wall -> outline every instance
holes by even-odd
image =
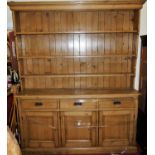
[[[12,29],[13,28],[12,17],[11,11],[10,10],[8,6],[7,8],[7,29]]]
[[[145,2],[145,5],[144,3],[143,7],[140,12],[140,31],[139,36],[143,35],[147,35],[147,2]],[[139,85],[139,80],[140,66],[140,57],[141,43],[140,36],[138,41],[139,43],[138,50],[137,59],[136,70],[135,85],[135,89],[137,89],[138,91]]]
[[[140,12],[140,31],[139,36],[144,35],[148,34],[147,33],[147,3],[146,1],[143,7]],[[140,64],[140,46],[141,48],[140,43],[140,37],[138,41],[139,42],[137,59],[136,70],[135,85],[134,84],[135,89],[139,90],[138,89],[139,85],[139,74],[140,66],[139,68]],[[7,29],[12,29],[13,27],[12,21],[12,17],[10,9],[8,7],[7,12]],[[13,0],[16,1],[22,1],[20,0]],[[38,1],[36,0],[30,0],[33,1]],[[12,0],[7,0],[10,1]],[[49,1],[51,0],[47,0]]]

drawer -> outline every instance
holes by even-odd
[[[21,105],[22,109],[34,109],[38,110],[47,109],[54,109],[58,108],[58,105],[57,100],[51,100],[45,99],[47,100],[41,99],[30,99],[32,100],[27,99],[25,100],[21,100]]]
[[[99,107],[100,109],[105,108],[135,108],[136,107],[135,100],[134,98],[114,98],[110,99],[103,99],[99,101]]]
[[[73,99],[75,100],[69,99],[63,99],[65,100],[60,100],[60,108],[63,109],[78,109],[76,110],[81,109],[81,110],[84,109],[96,109],[97,107],[97,100],[93,99]]]

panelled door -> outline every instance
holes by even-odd
[[[96,112],[97,106],[97,100],[93,99],[83,99],[79,100],[73,99],[65,99],[60,101],[60,105],[61,115],[60,113],[61,119],[61,131],[62,137],[61,135],[62,141],[62,146],[65,147],[86,147],[95,146],[97,145],[97,141],[98,135],[97,137],[98,132],[97,119],[97,110]]]
[[[96,124],[96,112],[79,112],[69,111],[67,112],[61,112],[61,124],[62,142],[62,146],[69,147],[87,147],[94,146],[96,145],[97,135],[97,128],[98,128]]]
[[[102,146],[125,146],[132,145],[134,140],[134,124],[134,114],[133,110],[119,110],[113,111],[108,110],[106,111],[101,111],[99,114],[99,145]]]
[[[37,148],[35,149],[50,148],[57,147],[58,145],[58,128],[57,117],[57,113],[55,112],[49,111],[51,112],[45,111],[25,111],[24,113],[23,111],[22,122],[23,136],[22,134],[23,142],[23,146],[26,148]]]

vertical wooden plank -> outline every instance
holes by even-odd
[[[61,31],[63,32],[67,32],[68,28],[67,25],[68,27],[67,20],[67,12],[61,12],[60,15],[61,13],[60,17],[60,21],[58,21],[62,24],[60,25],[61,27]]]
[[[129,12],[129,29],[130,31],[134,31],[134,27],[133,29],[134,25],[134,12],[135,11],[131,10]]]
[[[129,49],[128,53],[131,54],[135,54],[134,47],[133,48],[134,44],[133,36],[135,36],[133,34],[129,34],[129,40],[128,41],[129,45]],[[134,11],[131,10],[130,13],[130,29],[131,31],[136,30],[134,26]],[[130,76],[128,76],[127,79],[127,87],[131,88],[133,86],[132,83],[133,85],[133,80],[131,79],[134,79]],[[129,59],[128,62],[128,72],[132,72],[132,61],[130,61],[134,59]]]
[[[21,36],[16,36],[15,41],[16,50],[17,58],[21,55],[23,54],[23,50],[25,53],[25,45],[23,48],[22,44],[23,45],[22,41],[23,37]],[[23,64],[22,68],[20,67],[20,63],[18,59],[18,67],[19,75],[23,75],[21,74],[25,71],[21,71],[24,70],[24,61]],[[21,79],[21,90],[23,90],[24,86],[23,88],[24,84],[23,81],[25,80]]]
[[[94,11],[93,13],[92,11],[91,18],[92,16],[91,21],[91,30],[93,31],[97,31],[98,29],[98,24],[99,20],[98,22],[99,15],[98,11]]]
[[[49,12],[49,31],[51,32],[55,32],[55,25],[56,27],[55,20],[55,13],[56,12],[53,11]]]
[[[92,34],[92,38],[91,36],[92,42],[92,55],[96,55],[94,56],[98,55],[98,34]],[[98,31],[98,26],[99,28],[98,21],[99,15],[98,11],[96,11],[92,13],[92,21],[91,19],[92,23],[91,30],[94,31]],[[93,58],[92,67],[92,74],[96,74],[98,69],[98,63],[97,59]],[[92,82],[92,86],[93,88],[97,88],[98,84],[98,77],[93,77],[91,78]]]
[[[111,46],[111,50],[110,54],[114,55],[115,54],[116,46],[116,33],[112,33],[111,36],[110,45],[111,43],[110,48]],[[114,32],[117,30],[116,21],[116,13],[117,15],[116,11],[112,11],[111,14],[111,24],[110,22],[111,26],[111,31],[115,31]]]
[[[91,61],[92,63],[91,58],[87,58],[87,66],[86,73],[88,74],[92,73],[91,70],[91,66],[92,65]],[[91,87],[91,77],[87,77],[86,81],[87,79],[86,83],[87,81],[86,87],[89,88]]]
[[[133,19],[134,23],[134,26],[133,27],[134,31],[139,32],[139,27],[140,29],[139,25],[140,21],[139,23],[140,15],[140,10],[134,10],[134,21]]]
[[[50,56],[50,47],[49,36],[47,35],[44,36],[43,35],[41,40],[44,45],[44,46],[40,48],[44,48],[42,51],[42,55],[45,56]],[[50,74],[51,70],[50,72],[51,63],[51,59],[43,59],[43,74]]]
[[[80,34],[80,53],[81,57],[83,54],[85,57],[86,53],[86,41],[85,34]],[[86,68],[86,63],[84,58],[80,58],[80,74],[87,73],[85,72]],[[83,88],[85,87],[86,82],[86,78],[82,77],[84,78],[80,78],[81,83],[80,81],[80,87]]]
[[[85,34],[81,34],[79,35],[80,39],[80,43],[79,41],[80,47],[80,56],[85,56],[86,54],[86,35]]]
[[[40,89],[45,88],[45,82],[44,77],[37,77],[38,81],[37,79],[37,87],[36,88]]]
[[[104,34],[99,34],[98,37],[98,57],[99,55],[103,56],[104,54]],[[98,73],[100,74],[104,74],[104,58],[98,58]],[[98,80],[98,87],[103,88],[104,86],[104,77],[99,77]]]
[[[50,28],[49,29],[50,25],[50,18],[49,20],[50,16],[50,13],[48,11],[44,11],[43,13],[42,11],[42,19],[41,17],[42,23],[42,31],[45,32],[49,32]]]
[[[98,54],[98,34],[92,34],[92,55],[93,55],[97,56]],[[98,22],[99,15],[98,11],[96,11],[92,13],[92,25],[91,30],[94,31],[98,31],[99,24],[98,26],[98,24],[99,20]],[[98,60],[94,58],[93,57],[92,68],[92,74],[96,74],[98,70]],[[99,80],[98,82],[98,77],[92,77],[92,87],[97,88],[98,84]]]
[[[76,34],[74,36],[74,53],[75,57],[77,55],[79,55],[79,36],[80,35]],[[77,73],[80,73],[80,59],[79,58],[75,58],[74,61],[74,66],[75,72],[74,70],[75,74]],[[80,87],[80,83],[78,82],[80,82],[80,78],[75,78],[75,88],[79,88]]]
[[[64,55],[68,55],[68,37],[65,33],[64,35],[62,35],[64,40],[62,42],[62,55],[64,52]],[[68,72],[69,68],[69,64],[68,59],[64,58],[66,59],[61,59],[62,67],[62,69],[60,75],[61,73],[68,74],[69,74],[69,70]],[[69,83],[69,79],[66,77],[67,78],[62,78],[63,82],[64,80],[63,85],[66,85],[64,87],[66,88]]]
[[[123,54],[122,51],[123,37],[123,33],[118,33],[116,36],[116,54]],[[117,11],[116,22],[117,23],[116,26],[116,31],[123,31],[123,12],[119,11]],[[121,73],[122,68],[121,63],[121,58],[118,58],[116,62],[116,73]],[[116,79],[116,88],[120,88],[121,86],[121,79],[122,81],[121,77],[117,76]]]
[[[37,40],[37,51],[35,51],[40,53],[36,53],[42,56],[45,56],[47,52],[45,51],[48,51],[49,47],[48,43],[48,39],[46,35],[38,35]],[[39,71],[38,74],[43,75],[45,74],[45,59],[39,59],[37,60],[38,62]],[[38,83],[40,88],[45,88],[45,78],[43,77],[41,77],[37,80],[39,80]]]
[[[97,54],[97,34],[91,34],[91,50],[92,56],[96,56]],[[91,60],[91,73],[94,74],[95,74],[95,73],[97,69],[97,62],[93,57]],[[93,87],[95,87],[97,84],[97,77],[93,77],[91,78],[92,86]]]
[[[56,55],[56,50],[55,52],[56,48],[56,39],[55,35],[50,35],[49,38],[49,42],[50,54],[51,58],[52,57]]]
[[[80,13],[78,12],[73,12],[73,29],[75,32],[80,30]],[[74,56],[78,55],[76,56],[80,55],[80,36],[78,34],[74,34],[74,44],[73,48],[74,52]],[[79,58],[75,58],[74,61],[74,71],[75,75],[76,73],[80,73],[80,62]],[[74,85],[75,88],[80,88],[80,79],[79,77],[77,78],[78,77],[74,78],[75,84],[74,83],[75,87]]]
[[[105,44],[104,49],[105,47],[104,52],[105,50],[105,55],[109,55],[110,53],[110,34],[105,34]],[[108,74],[110,70],[109,59],[110,58],[106,57],[104,59],[104,71],[105,75],[107,72]],[[105,88],[109,88],[109,77],[104,77],[104,86]]]
[[[56,55],[56,44],[55,35],[49,35],[49,48],[50,56],[52,57]],[[55,74],[56,73],[57,63],[55,63],[55,59],[50,59],[49,66],[50,64],[50,74]],[[55,88],[55,83],[54,78],[50,78],[46,80],[46,88],[48,84],[49,81],[49,85],[52,86],[49,88]],[[52,20],[53,19],[54,21],[54,18],[50,18],[50,20]],[[51,31],[54,31],[54,28],[52,28]],[[50,12],[50,17],[51,17],[52,12],[51,14]],[[52,21],[49,22],[51,23]]]
[[[82,12],[78,12],[80,13],[80,30],[81,32],[85,32],[86,30],[86,24],[87,26],[86,21],[87,21],[86,18],[87,17],[86,14],[87,16],[86,12],[80,11]]]
[[[61,53],[62,48],[61,50],[62,46],[61,47],[62,43],[61,45],[62,41],[61,43],[62,38],[61,40],[62,34],[56,34],[55,37],[55,42],[56,40],[55,44],[56,48],[55,46],[56,52],[55,51],[57,57],[58,56],[62,56],[62,51]]]
[[[86,74],[87,73],[86,68],[87,70],[87,60],[84,58],[80,58],[80,74]],[[82,77],[81,80],[80,88],[86,88],[87,80],[87,78],[86,77]]]
[[[28,45],[27,42],[27,38],[23,35],[21,39],[21,45],[22,47],[21,52],[21,56],[23,56],[27,55],[27,49]],[[21,68],[20,69],[20,65],[18,69],[19,69],[19,72],[20,74],[23,69],[23,74],[26,74],[26,68],[27,64],[24,58],[23,61],[23,67]],[[16,50],[18,54],[19,49],[19,45],[20,47],[19,43],[20,39],[19,41],[19,36],[15,39],[18,39],[16,41],[18,44],[16,44]]]
[[[89,32],[90,32],[92,28],[91,26],[92,18],[91,20],[92,16],[92,12],[89,11],[85,12],[86,16],[86,17],[85,21],[86,19],[86,31]]]
[[[15,40],[16,42],[16,50],[17,58],[21,56],[26,56],[26,49],[25,51],[26,45],[26,40],[24,35],[20,36],[17,36]]]
[[[28,28],[28,24],[29,24],[27,17],[27,13],[25,12],[20,12],[19,16],[20,20],[20,26],[21,32],[27,32]]]
[[[86,34],[86,50],[85,55],[91,55],[91,35],[90,34]],[[91,18],[92,12],[86,12],[86,31],[89,32],[91,31]],[[87,64],[86,73],[90,73],[91,71],[91,66],[90,68],[91,63],[90,59],[87,58]],[[91,79],[92,78],[88,77],[86,79],[86,88],[89,88],[91,85]]]
[[[140,15],[140,10],[134,10],[134,24],[133,29],[138,32],[139,32],[139,25],[140,21],[139,23]],[[133,34],[133,54],[137,55],[138,49],[138,34]],[[136,67],[136,61],[132,61],[132,73],[135,73]],[[134,77],[131,77],[131,86],[133,89],[134,83]]]
[[[104,33],[105,29],[104,24],[105,23],[104,19],[105,21],[104,16],[104,11],[99,11],[99,18],[98,25],[99,23],[98,28],[99,31],[103,31]]]
[[[50,59],[44,59],[44,68],[45,66],[44,70],[44,74],[48,74],[47,75],[51,74],[51,63],[52,59],[48,58]],[[49,56],[50,58],[50,45],[48,45],[48,47],[46,51],[45,52],[45,56]],[[47,38],[48,44],[49,42],[49,38]],[[49,37],[48,35],[47,37]]]
[[[25,70],[27,67],[27,71],[23,74],[33,75],[33,59],[29,59],[25,60],[27,59],[23,60],[27,63],[26,64],[25,68],[26,66]]]
[[[116,53],[116,33],[111,33],[110,38],[110,53],[111,55],[115,55]],[[117,28],[116,25],[116,19],[117,15],[116,11],[111,11],[111,31],[115,32]],[[114,60],[118,58],[113,57],[108,60],[110,60],[109,64],[110,62],[109,66],[110,64],[110,68],[109,72],[113,74],[113,73],[117,73],[115,71],[116,60]],[[116,79],[113,75],[113,77],[109,77],[110,79],[110,88],[114,88],[116,84]]]
[[[80,39],[79,45],[80,47],[80,56],[85,55],[86,55],[86,36],[85,34],[81,34],[79,35]],[[87,13],[82,11],[80,13],[80,30],[81,32],[85,32],[86,30],[87,25],[86,21]],[[80,59],[80,74],[84,73],[84,72],[86,68],[85,69],[85,64],[84,59]],[[81,79],[80,77],[80,88],[84,88],[86,83],[86,78],[82,77]]]
[[[123,35],[123,46],[122,47],[124,54],[128,54],[129,46],[128,41],[129,43],[128,39],[128,35],[130,34],[126,33],[124,34]],[[128,71],[127,72],[128,67],[128,63],[126,62],[128,62],[126,58],[122,58],[122,73],[127,73]],[[124,81],[122,81],[122,87],[125,87],[127,84],[127,80],[125,76],[124,77]]]
[[[116,24],[117,22],[116,26],[116,30],[119,31],[123,31],[123,20],[124,16],[123,11],[117,11]]]
[[[61,22],[61,12],[60,12],[55,11],[50,13],[50,22],[51,32],[60,32],[62,31]],[[57,56],[61,55],[61,34],[54,34],[56,35],[51,35],[50,40],[55,42],[54,43],[52,46],[50,43],[50,47],[52,54],[51,52],[51,56]],[[52,59],[51,65],[51,69],[54,75],[55,74],[59,74],[60,66],[60,62],[56,59]],[[62,88],[62,80],[59,78],[51,78],[51,81],[53,88]]]
[[[68,46],[68,55],[72,55],[73,57],[74,53],[73,49],[74,43],[74,35],[72,34],[68,34],[68,44],[67,42]],[[69,31],[73,32],[74,28],[73,17],[73,12],[69,12],[67,15],[67,24],[68,28],[67,30],[69,33]]]
[[[133,34],[131,34],[133,33],[129,34],[128,42],[129,46],[128,52],[131,56],[134,52],[133,51]],[[134,61],[134,59],[130,58],[132,59],[128,59],[128,69],[127,69],[130,74],[132,71],[132,61]],[[131,78],[129,75],[127,78],[127,87],[130,88],[131,84]]]
[[[74,32],[81,30],[80,29],[80,12],[73,12],[73,23],[74,21],[73,26],[74,24],[73,28]]]
[[[109,11],[105,11],[104,13],[104,17],[105,21],[104,19],[104,25],[105,31],[111,31],[111,12]]]
[[[21,27],[21,31],[24,32],[28,32],[31,31],[29,32],[33,31],[33,29],[29,27],[30,23],[32,20],[34,14],[33,14],[29,12],[22,12],[21,14],[20,12],[20,17]]]
[[[42,32],[43,31],[43,27],[42,23],[43,25],[42,20],[42,12],[40,11],[36,12],[35,13],[35,19],[34,17],[33,22],[35,20],[36,29],[35,32]]]
[[[74,12],[70,11],[68,12],[67,13],[67,32],[73,32],[73,28],[74,24],[73,19],[73,13]]]
[[[72,34],[68,34],[68,44],[67,42],[68,48],[68,54],[66,55],[74,56],[74,35]],[[67,17],[67,23],[68,27],[67,31],[69,32],[69,31],[73,32],[74,28],[73,12],[68,12]],[[69,59],[68,62],[68,73],[70,74],[74,74],[74,57],[73,59]],[[74,88],[74,78],[68,78],[68,88]]]
[[[130,31],[130,12],[128,11],[124,11],[123,14],[124,14],[123,27],[123,31],[125,32],[126,31]]]
[[[33,51],[33,53],[32,51],[33,56],[37,56],[40,55],[39,42],[38,42],[40,35],[34,36],[32,34],[31,39],[31,48],[28,50]],[[37,59],[33,59],[33,74],[35,75],[39,74],[39,61]],[[39,78],[31,78],[30,80],[34,81],[33,82],[33,84],[34,88],[38,88],[39,82]],[[33,46],[34,45],[36,46]]]
[[[104,43],[105,39],[105,34],[98,34],[98,46],[97,44],[98,48],[97,46],[98,50],[98,56],[104,56],[105,52],[104,50],[105,48],[105,41]]]
[[[87,32],[91,32],[92,30],[92,23],[91,25],[92,21],[92,13],[94,12],[88,11],[90,12],[86,12],[86,30]],[[86,34],[86,54],[87,56],[91,56],[92,55],[91,42],[92,44],[91,34]],[[91,64],[92,66],[91,60],[92,60],[91,58],[87,58],[87,67],[86,72],[88,73],[86,74],[91,73]],[[87,77],[86,80],[86,88],[91,88],[92,83],[91,82],[91,77]]]
[[[54,12],[54,16],[55,22],[54,20],[55,28],[55,32],[61,32],[62,31],[61,18],[61,12],[54,11],[56,12]]]
[[[105,24],[104,22],[105,27],[105,31],[109,31],[111,26],[111,20],[110,19],[111,15],[107,10],[104,15],[105,19]],[[105,34],[105,49],[104,50],[106,55],[109,55],[110,53],[110,34]]]

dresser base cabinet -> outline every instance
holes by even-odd
[[[60,97],[56,99],[44,99],[48,96],[41,97],[37,96],[31,96],[25,99],[23,95],[17,98],[18,102],[20,121],[20,126],[22,141],[22,147],[23,151],[28,152],[32,151],[36,152],[44,152],[68,154],[77,153],[103,153],[101,152],[110,153],[121,153],[122,151],[129,152],[136,152],[137,150],[135,139],[136,127],[137,112],[138,100],[138,96],[129,97],[125,97],[124,94],[117,97],[111,97],[112,95],[108,95],[107,94],[108,98],[74,98],[67,98],[67,95],[65,99]]]

